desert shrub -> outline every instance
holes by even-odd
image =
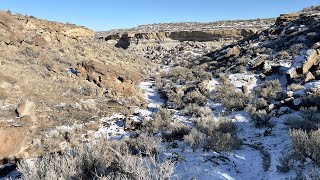
[[[212,79],[212,74],[209,72],[205,71],[205,69],[209,68],[205,66],[196,66],[198,67],[194,67],[192,70],[193,75],[196,79],[196,80],[200,81],[198,80],[207,80]]]
[[[41,53],[31,48],[28,47],[26,48],[21,51],[21,55],[22,54],[28,57],[34,58],[38,58],[40,54]]]
[[[284,123],[286,125],[293,129],[299,129],[304,130],[308,132],[312,130],[314,130],[318,129],[319,125],[320,115],[316,107],[313,107],[309,108],[302,108],[300,109],[301,115],[289,115],[286,119]]]
[[[292,169],[294,165],[295,160],[294,155],[294,154],[290,152],[290,153],[283,155],[285,156],[280,157],[279,161],[279,165],[277,165],[277,170],[282,173],[286,173],[290,171],[290,169]]]
[[[193,81],[194,77],[192,71],[190,69],[183,67],[175,67],[171,69],[172,70],[168,72],[167,77],[169,79],[173,82],[175,83],[184,84],[188,81]]]
[[[311,131],[309,132],[302,130],[298,130],[292,129],[294,130],[290,130],[290,135],[292,140],[293,150],[295,154],[299,155],[303,159],[308,158],[312,160],[318,164],[320,164],[319,157],[320,159],[320,130]]]
[[[148,135],[145,133],[141,133],[136,136],[138,137],[126,139],[125,142],[127,145],[131,153],[131,154],[136,155],[153,155],[151,156],[157,155],[158,150],[159,152],[160,146],[161,138],[157,137],[152,137]]]
[[[176,92],[175,89],[173,90],[168,90],[164,92],[165,96],[167,100],[167,101],[172,102],[175,104],[175,108],[178,109],[180,109],[184,107],[185,105],[182,99],[184,95],[183,93]]]
[[[315,122],[319,122],[320,120],[320,112],[319,112],[317,107],[303,108],[303,107],[299,110],[303,113],[303,117],[308,120],[311,121]]]
[[[315,87],[316,88],[312,88],[305,91],[306,94],[307,95],[302,98],[302,104],[307,107],[312,107],[312,106],[316,107],[320,107],[320,92],[319,88]]]
[[[235,67],[235,72],[238,73],[245,73],[246,71],[246,67],[244,65],[240,65]]]
[[[81,95],[88,96],[92,95],[94,93],[94,89],[91,87],[87,85],[82,87],[79,89],[79,92]]]
[[[313,123],[304,119],[302,116],[298,115],[291,114],[293,115],[287,115],[289,116],[285,119],[284,124],[288,126],[292,129],[300,129],[307,130],[307,131],[312,129],[313,125]]]
[[[164,130],[171,125],[169,124],[173,122],[172,115],[170,111],[164,108],[162,108],[160,107],[158,111],[159,112],[154,113],[152,118],[151,120],[147,120],[143,122],[143,126],[146,131],[150,133],[153,133],[159,131]]]
[[[194,151],[199,148],[199,147],[204,145],[206,137],[206,134],[205,134],[201,132],[196,129],[192,129],[189,135],[184,136],[184,140],[190,145],[193,150]]]
[[[288,85],[287,88],[288,91],[295,91],[304,89],[304,86],[303,86],[299,84],[293,84],[295,83]]]
[[[269,100],[276,98],[278,93],[281,91],[281,85],[278,79],[274,80],[270,80],[266,81],[260,86],[255,90],[256,94],[261,97],[265,98]]]
[[[268,105],[267,101],[263,98],[258,98],[254,100],[252,104],[254,105],[254,107],[258,109],[263,108]]]
[[[146,132],[150,134],[151,133],[160,133],[161,136],[164,141],[181,140],[182,140],[185,135],[189,134],[190,130],[190,128],[186,125],[180,122],[176,122],[172,119],[172,115],[171,112],[164,108],[160,108],[158,112],[154,114],[152,119],[150,120],[145,120],[143,123],[143,127]]]
[[[208,107],[202,107],[197,104],[191,103],[193,104],[189,104],[182,110],[182,114],[185,115],[190,115],[194,117],[205,117],[211,115],[212,115],[212,110]]]
[[[305,179],[310,180],[319,180],[320,178],[320,171],[319,167],[313,167],[306,175]]]
[[[181,122],[179,122],[177,123],[171,124],[171,125],[167,130],[163,132],[162,138],[166,141],[183,140],[184,136],[188,135],[190,132],[190,127]]]
[[[262,109],[264,110],[256,110],[256,108],[254,106],[250,105],[244,109],[250,114],[251,120],[255,125],[256,127],[260,127],[269,126],[270,123],[269,122],[271,118],[271,117],[266,111],[266,110]]]
[[[193,132],[193,134],[191,134],[185,137],[185,138],[189,144],[193,147],[193,149],[201,145],[205,150],[222,151],[230,151],[235,149],[239,147],[240,143],[239,139],[236,136],[236,127],[233,122],[229,119],[223,118],[214,119],[212,116],[210,116],[203,118],[199,118],[195,120],[198,132]],[[204,139],[191,139],[194,138],[199,138],[199,137]]]
[[[204,105],[207,101],[207,100],[206,96],[202,95],[198,90],[194,90],[192,91],[187,93],[184,100],[185,102],[185,103],[189,104],[187,103],[195,103],[201,106],[202,105]]]
[[[217,87],[213,98],[218,101],[220,101],[223,106],[229,110],[240,110],[244,109],[244,108],[249,101],[249,97],[241,91],[239,90],[232,84],[227,80],[222,85]]]
[[[108,142],[110,141],[102,141],[93,143],[80,145],[72,149],[62,151],[61,154],[48,155],[38,159],[33,164],[23,161],[18,164],[18,170],[20,171],[22,178],[27,180],[54,179],[130,179],[169,179],[173,171],[173,164],[168,161],[161,162],[156,160],[156,158],[151,156],[143,157],[131,155],[125,143],[116,141]]]
[[[309,147],[309,137],[307,132],[302,130],[296,130],[292,129],[294,130],[290,130],[290,133],[289,131],[292,140],[292,144],[294,152],[298,155],[303,156],[308,155],[310,151]]]
[[[199,92],[204,96],[208,98],[210,98],[210,93],[208,87],[207,89],[208,83],[210,81],[205,80],[201,82],[198,84],[198,86]]]
[[[245,65],[248,61],[248,59],[244,56],[241,57],[236,59],[237,64]]]

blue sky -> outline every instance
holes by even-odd
[[[33,16],[44,19],[62,22],[68,22],[85,26],[94,30],[105,30],[119,28],[126,28],[133,27],[138,25],[165,22],[188,22],[192,21],[201,22],[208,22],[220,20],[237,19],[248,19],[270,17],[276,17],[282,13],[294,12],[308,6],[320,4],[320,0],[156,0],[75,0],[0,0],[0,10],[10,10],[15,13],[19,13]]]

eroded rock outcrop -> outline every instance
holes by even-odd
[[[211,23],[184,23],[150,24],[152,25],[139,26],[135,28],[123,30],[118,30],[103,32],[98,32],[96,36],[100,39],[107,41],[111,44],[113,44],[117,47],[120,47],[125,49],[129,48],[130,45],[135,46],[137,45],[158,42],[164,43],[174,41],[198,41],[202,42],[215,41],[240,40],[270,26],[274,21],[274,19],[259,19],[255,20],[224,21],[220,21]]]

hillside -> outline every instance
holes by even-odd
[[[95,33],[88,29],[74,25],[51,22],[31,17],[0,12],[0,30],[3,35],[0,39],[0,101],[1,114],[0,143],[0,176],[27,179],[216,179],[319,179],[320,115],[319,109],[320,67],[320,6],[315,6],[290,14],[282,14],[277,18],[249,20],[221,21],[210,23],[168,23],[145,25],[136,28]]]
[[[137,84],[146,77],[145,75],[152,66],[141,58],[117,48],[103,44],[94,38],[95,33],[88,29],[74,25],[58,23],[15,14],[11,14],[1,11],[0,16],[0,120],[1,127],[0,132],[0,159],[10,156],[16,158],[27,157],[38,154],[36,142],[53,141],[59,142],[61,140],[48,140],[45,135],[50,129],[58,126],[71,125],[75,123],[84,124],[91,122],[94,126],[96,118],[104,117],[127,108],[122,105],[122,101],[128,101],[127,106],[139,106],[144,102],[138,100],[142,97]],[[83,132],[91,129],[83,128]],[[53,147],[50,151],[54,151]]]

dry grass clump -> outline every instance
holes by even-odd
[[[281,90],[281,85],[278,79],[274,80],[270,80],[266,81],[260,86],[255,90],[256,94],[261,97],[266,98],[268,100],[274,99],[278,96],[277,95]]]
[[[241,91],[239,90],[232,84],[227,80],[225,80],[222,85],[216,88],[215,93],[213,98],[218,101],[220,101],[223,106],[229,110],[243,110],[248,103],[249,101],[249,97]]]
[[[154,156],[148,156],[144,157],[132,155],[130,152],[129,147],[123,142],[113,141],[111,142],[106,140],[88,144],[82,144],[75,148],[63,151],[59,154],[48,155],[38,159],[32,164],[25,161],[18,163],[18,169],[21,173],[22,178],[28,180],[53,179],[146,179],[150,180],[157,179],[170,179],[170,177],[173,172],[174,164],[167,160],[161,162]]]
[[[185,136],[185,139],[195,151],[198,147],[202,147],[206,150],[211,150],[220,152],[221,151],[230,151],[235,149],[239,147],[241,142],[237,139],[236,134],[236,127],[230,119],[222,118],[215,119],[211,117],[206,117],[204,118],[200,118],[195,121],[197,128],[192,130],[190,134]]]

